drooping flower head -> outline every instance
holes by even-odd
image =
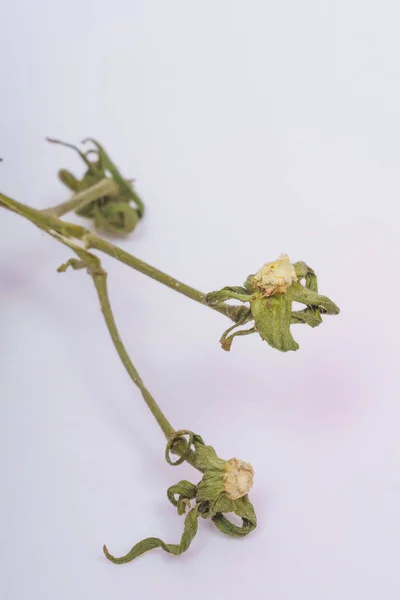
[[[108,189],[107,193],[97,196],[90,202],[85,204],[80,208],[75,209],[78,215],[93,220],[95,227],[115,234],[124,235],[133,231],[139,220],[143,217],[144,207],[142,200],[134,189],[132,180],[123,177],[102,146],[94,139],[83,140],[83,144],[91,142],[94,147],[85,152],[71,144],[48,138],[49,142],[59,144],[75,150],[83,161],[87,169],[82,179],[78,179],[71,173],[65,169],[61,169],[58,174],[60,181],[65,185],[76,195],[95,186],[104,180],[108,180],[114,184]]]
[[[212,520],[221,533],[234,537],[244,537],[256,528],[257,522],[253,506],[248,497],[248,493],[253,485],[254,471],[250,464],[235,458],[224,460],[219,457],[213,447],[206,445],[200,436],[186,430],[180,430],[171,435],[168,441],[165,454],[168,464],[178,465],[186,461],[203,473],[201,481],[196,485],[184,480],[170,487],[167,491],[168,500],[177,508],[178,515],[186,515],[183,534],[179,544],[167,544],[159,538],[148,538],[136,544],[126,555],[117,558],[111,555],[105,545],[103,550],[105,555],[110,561],[119,564],[133,560],[148,550],[160,547],[165,551],[175,555],[181,554],[187,550],[197,532],[199,517]],[[233,513],[242,518],[242,527],[231,522],[224,514]],[[179,456],[175,461],[171,457],[171,453]]]
[[[237,322],[222,334],[220,341],[223,349],[229,351],[234,337],[257,333],[271,346],[284,352],[300,348],[291,333],[290,325],[302,323],[314,327],[322,323],[322,314],[334,315],[339,313],[339,308],[328,298],[319,294],[317,278],[313,270],[303,262],[291,263],[288,255],[282,254],[278,260],[266,263],[256,274],[249,275],[243,286],[226,287],[218,291],[207,294],[206,301],[210,306],[217,306],[227,300],[234,299],[249,305],[239,312]],[[306,308],[299,310],[293,310],[293,302],[305,304]],[[253,325],[247,329],[240,328],[251,321]],[[304,279],[304,285],[300,282]]]

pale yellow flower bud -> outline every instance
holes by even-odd
[[[254,470],[250,464],[235,458],[226,461],[225,470],[223,477],[224,481],[224,490],[229,498],[232,500],[238,499],[246,495],[249,491],[253,484],[254,474]]]
[[[267,263],[259,270],[253,278],[253,284],[260,289],[262,295],[267,297],[276,294],[282,294],[286,293],[291,284],[297,281],[297,277],[294,266],[290,262],[289,256],[282,254],[279,259],[273,262]]]

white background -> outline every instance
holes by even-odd
[[[316,268],[321,291],[342,307],[341,316],[326,318],[320,329],[294,328],[300,347],[298,353],[280,354],[254,336],[236,339],[229,354],[219,349],[218,338],[229,322],[222,316],[105,257],[112,300],[119,327],[137,367],[175,427],[197,430],[225,459],[235,455],[253,464],[257,475],[251,495],[260,523],[256,531],[242,541],[223,537],[210,522],[200,521],[199,534],[186,554],[177,558],[156,550],[125,566],[115,566],[104,559],[101,546],[106,542],[113,554],[122,554],[143,537],[154,536],[178,543],[184,523],[166,499],[166,488],[184,477],[196,482],[199,474],[188,466],[173,468],[164,463],[164,438],[119,361],[109,339],[90,279],[82,272],[56,273],[56,267],[70,257],[69,251],[14,214],[0,212],[1,484],[0,509],[0,596],[6,600],[173,598],[254,598],[324,600],[399,598],[400,510],[400,465],[398,357],[399,318],[400,78],[399,7],[396,1],[346,0],[228,1],[26,0],[0,7],[1,41],[0,190],[40,209],[68,198],[68,192],[56,179],[57,168],[68,167],[80,175],[83,166],[71,151],[45,143],[45,135],[76,142],[87,136],[99,138],[126,176],[134,177],[147,207],[146,218],[123,246],[139,257],[204,291],[241,284],[247,275],[283,252]]]

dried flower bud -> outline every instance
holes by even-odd
[[[105,179],[115,183],[115,188],[104,194],[99,195],[76,210],[77,215],[94,220],[95,227],[116,234],[127,234],[133,231],[136,225],[143,215],[144,208],[143,203],[133,187],[133,180],[123,178],[119,171],[101,145],[94,140],[84,140],[83,143],[91,142],[95,148],[84,153],[77,147],[57,140],[49,139],[48,141],[66,146],[76,150],[86,165],[87,169],[82,179],[78,179],[65,169],[61,169],[58,174],[61,181],[71,190],[76,193],[91,189]],[[93,160],[88,159],[90,155],[96,156]]]
[[[250,464],[235,458],[226,461],[225,467],[224,480],[224,489],[226,493],[231,500],[236,500],[246,495],[252,487],[254,478],[254,470]]]
[[[159,547],[170,554],[179,555],[188,549],[197,532],[199,518],[211,519],[221,532],[232,537],[244,537],[254,530],[257,524],[255,512],[247,494],[253,483],[254,472],[249,464],[235,458],[226,461],[218,457],[213,447],[207,446],[199,435],[187,430],[179,430],[171,435],[168,441],[165,455],[168,463],[172,465],[180,465],[185,459],[203,473],[201,481],[196,485],[184,480],[170,487],[167,492],[168,499],[176,508],[179,515],[185,515],[184,530],[179,544],[166,544],[163,540],[153,537],[138,542],[125,556],[117,557],[110,554],[106,546],[102,549],[105,555],[110,561],[119,564],[129,562],[149,550]],[[225,513],[234,513],[242,519],[242,527],[226,519]],[[173,462],[170,452],[180,457]]]
[[[243,286],[228,286],[216,291],[207,294],[206,301],[210,306],[215,307],[231,299],[237,300],[249,306],[242,307],[242,311],[237,313],[236,323],[223,333],[220,340],[221,345],[224,350],[229,351],[235,337],[248,335],[256,333],[271,346],[283,352],[294,351],[300,348],[291,333],[291,325],[303,323],[315,328],[322,323],[322,314],[336,315],[340,312],[338,307],[327,297],[319,294],[317,278],[313,270],[304,261],[291,264],[288,255],[281,255],[278,260],[264,265],[256,275],[251,274],[247,278]],[[301,310],[293,310],[293,302],[301,303],[307,306]],[[248,328],[241,328],[249,323],[253,324]],[[300,282],[304,279],[304,285]]]
[[[267,263],[254,275],[252,283],[253,283],[254,287],[258,288],[263,296],[268,297],[274,294],[281,294],[286,293],[291,284],[298,280],[294,266],[290,263],[289,256],[283,253],[278,260]]]

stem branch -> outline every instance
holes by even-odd
[[[101,267],[100,260],[81,246],[75,240],[85,241],[88,236],[92,236],[91,241],[101,240],[84,228],[62,221],[47,211],[39,211],[16,201],[0,193],[0,205],[26,218],[56,239],[74,251],[81,261],[70,261],[58,270],[63,271],[70,265],[77,268],[86,267],[93,280],[99,299],[101,308],[109,333],[120,358],[131,379],[140,390],[147,405],[167,439],[176,431],[172,426],[145,385],[130,358],[120,337],[112,311],[108,295],[106,273]],[[181,455],[185,453],[187,462],[197,469],[201,470],[197,463],[196,456],[193,451],[187,452],[187,442],[183,439],[178,439],[171,450],[174,454]],[[148,274],[146,270],[154,269],[126,253],[115,246],[115,251],[121,252],[145,267],[140,269],[143,273]],[[184,286],[196,294],[205,296],[188,286]],[[106,252],[114,257],[114,251]],[[165,279],[170,277],[159,272]],[[168,278],[173,282],[177,281],[171,278]],[[112,244],[105,243],[113,248]]]
[[[89,273],[92,277],[99,299],[102,312],[110,335],[118,354],[130,377],[135,384],[140,390],[143,398],[164,434],[167,439],[176,432],[162,411],[154,398],[143,382],[137,370],[131,360],[120,337],[110,304],[107,287],[107,273],[101,269],[100,262],[97,258],[84,251],[76,251],[79,256],[84,258],[85,255],[91,259],[85,258]],[[180,456],[185,453],[187,462],[197,469],[201,470],[198,466],[195,453],[191,450],[187,453],[187,442],[183,439],[178,439],[174,445],[172,452]],[[89,264],[89,260],[94,260],[96,265],[95,269]]]
[[[108,295],[106,278],[107,276],[106,272],[99,270],[90,273],[92,277],[99,299],[102,312],[109,332],[117,352],[123,364],[131,379],[140,390],[145,401],[167,439],[174,433],[174,429],[143,382],[138,372],[132,362],[120,337],[112,311]]]
[[[192,287],[187,285],[171,276],[148,264],[109,242],[90,232],[84,239],[86,247],[97,249],[121,262],[176,291],[197,302],[206,306],[205,301],[206,294],[199,291]],[[223,304],[212,308],[236,321],[238,307]]]
[[[97,249],[121,262],[195,301],[207,307],[205,303],[205,294],[150,265],[130,254],[124,250],[101,238],[84,227],[63,221],[56,216],[56,212],[65,212],[65,205],[69,206],[68,210],[71,210],[72,202],[76,202],[76,196],[65,203],[50,209],[41,211],[30,207],[0,193],[0,205],[23,216],[45,231],[55,230],[64,235],[81,240],[85,243],[85,247]],[[211,308],[236,322],[240,316],[241,307],[226,304],[222,304]]]
[[[68,213],[68,212],[77,211],[94,201],[105,196],[111,196],[118,193],[118,187],[113,179],[104,178],[100,181],[89,188],[77,193],[69,200],[53,207],[46,209],[42,212],[52,215],[56,217],[60,217]]]

